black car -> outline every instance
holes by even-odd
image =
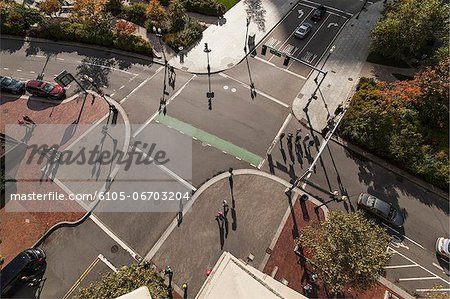
[[[365,193],[361,193],[358,199],[358,208],[362,209],[383,220],[393,225],[398,228],[402,228],[404,221],[404,217],[401,211],[397,209],[391,204],[380,199],[372,195]]]
[[[46,261],[45,263],[46,256],[43,250],[38,248],[31,248],[22,252],[7,264],[1,271],[0,277],[1,281],[0,285],[1,287],[1,297],[10,296],[22,284],[33,279],[35,277],[42,274]]]
[[[5,76],[0,76],[0,86],[2,91],[10,92],[14,94],[21,94],[24,92],[25,88],[25,83],[21,81]]]
[[[325,6],[321,5],[313,12],[311,18],[314,22],[315,23],[319,22],[324,15],[325,15],[326,11],[326,10]]]

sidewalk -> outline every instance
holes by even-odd
[[[245,56],[244,48],[246,37],[246,20],[247,16],[251,16],[251,21],[248,31],[249,36],[255,34],[255,44],[258,44],[264,37],[283,17],[298,1],[270,0],[245,0],[240,1],[227,12],[218,24],[210,25],[203,33],[202,40],[185,55],[184,59],[184,63],[180,63],[179,57],[175,57],[168,62],[173,67],[194,73],[207,73],[207,59],[203,44],[208,43],[208,48],[212,50],[210,54],[210,60],[211,72],[218,72],[229,68],[239,63]]]
[[[307,104],[317,86],[314,80],[316,76],[316,71],[311,75],[303,87],[298,97],[294,100],[292,109],[294,114],[298,120],[315,130],[320,131],[327,126],[327,115],[333,116],[335,110],[339,104],[345,103],[352,95],[352,90],[358,82],[360,74],[368,55],[371,41],[370,38],[370,33],[380,16],[383,9],[383,3],[380,1],[372,5],[367,5],[367,11],[363,11],[358,20],[354,17],[350,20],[335,41],[335,50],[326,61],[323,70],[328,72],[321,85],[320,91],[316,92],[317,99],[312,99],[308,107],[307,113],[303,110]],[[321,75],[318,79],[320,83]]]

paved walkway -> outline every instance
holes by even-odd
[[[339,104],[344,103],[352,96],[352,90],[358,82],[360,74],[369,52],[370,42],[370,33],[380,16],[383,9],[383,2],[381,1],[367,7],[367,11],[363,11],[357,20],[355,16],[350,20],[335,41],[335,49],[326,59],[323,68],[324,71],[328,72],[321,85],[320,91],[316,92],[317,99],[312,99],[308,107],[307,112],[303,111],[317,86],[314,80],[316,76],[316,71],[311,75],[303,87],[300,93],[293,103],[293,110],[295,117],[315,130],[321,131],[327,124],[327,116],[333,116],[335,110]],[[320,82],[321,76],[318,81]]]
[[[298,1],[270,0],[242,0],[232,7],[217,24],[211,25],[204,31],[202,40],[188,52],[184,59],[184,63],[180,63],[179,57],[175,57],[168,62],[176,68],[195,73],[207,73],[207,59],[203,44],[208,43],[208,48],[212,50],[210,54],[210,60],[211,72],[216,72],[225,70],[239,63],[245,56],[244,48],[246,37],[246,19],[248,15],[252,18],[248,30],[249,35],[255,35],[255,44],[261,41],[264,37],[283,17]]]

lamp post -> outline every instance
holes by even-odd
[[[157,28],[153,25],[153,31],[158,38],[163,55],[164,59],[164,79],[162,96],[160,100],[160,105],[159,112],[160,114],[163,110],[165,115],[166,104],[165,95],[168,94],[166,90],[166,84],[167,72],[168,62],[165,53],[162,43],[162,33],[161,28]]]
[[[206,96],[208,99],[209,110],[212,110],[212,100],[214,97],[214,92],[211,91],[211,87],[210,72],[210,67],[209,54],[211,51],[212,50],[208,48],[208,43],[205,43],[204,46],[205,46],[204,51],[206,53],[207,57],[207,63],[208,81],[208,91],[206,94]]]
[[[356,19],[359,19],[359,17],[362,11],[365,7],[365,6],[368,1],[369,0],[365,0],[362,7],[361,8],[356,17]]]
[[[245,39],[244,52],[247,53],[247,49],[248,35],[249,27],[251,19],[251,18],[249,15],[246,19],[246,34]]]

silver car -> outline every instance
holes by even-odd
[[[298,38],[303,38],[311,31],[312,27],[313,26],[309,23],[302,23],[295,31],[294,36]]]

